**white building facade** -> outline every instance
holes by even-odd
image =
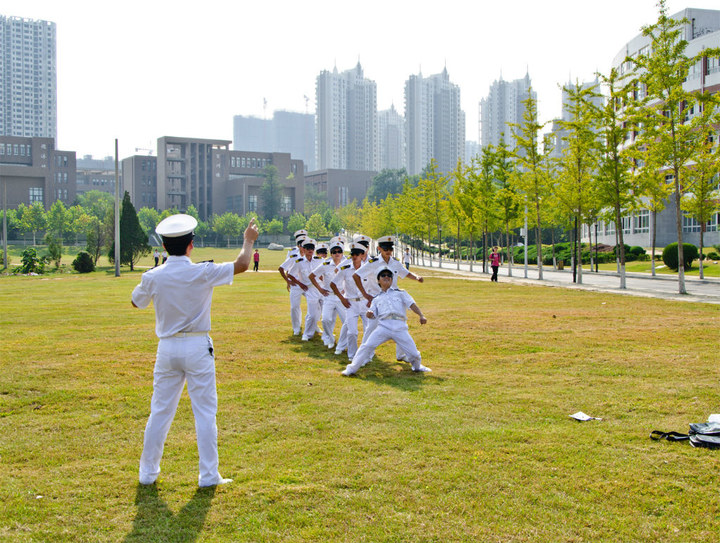
[[[56,25],[52,22],[14,17],[0,16],[0,135],[11,136],[53,138],[57,138],[57,84],[56,61]]]
[[[490,145],[497,146],[503,136],[505,142],[511,149],[514,145],[513,140],[514,131],[510,124],[522,124],[525,107],[523,101],[528,99],[528,92],[531,87],[531,80],[528,74],[523,78],[512,81],[504,81],[502,77],[491,85],[488,96],[479,102],[479,139],[481,147],[486,147]],[[537,95],[533,90],[532,96],[537,101]]]
[[[405,122],[403,115],[395,109],[393,104],[390,109],[384,110],[378,112],[378,170],[406,168]]]

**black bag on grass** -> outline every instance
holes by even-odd
[[[693,447],[701,447],[713,449],[720,449],[720,423],[714,422],[707,422],[703,423],[691,423],[688,435],[675,432],[652,431],[649,437],[654,440],[665,439],[669,441],[681,441],[688,440]]]

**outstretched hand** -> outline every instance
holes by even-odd
[[[258,227],[255,223],[255,219],[253,216],[244,232],[244,239],[249,241],[253,241],[257,240],[259,233]]]

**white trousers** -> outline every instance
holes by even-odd
[[[350,301],[351,307],[346,309],[346,319],[345,324],[347,327],[347,350],[348,358],[352,359],[355,355],[358,349],[358,338],[359,334],[358,323],[358,318],[361,318],[363,325],[363,330],[367,330],[367,316],[366,318],[367,307],[366,300],[362,299],[358,301]]]
[[[160,473],[160,464],[166,438],[175,414],[186,381],[195,421],[199,462],[199,486],[211,486],[218,483],[221,478],[218,468],[217,429],[216,423],[217,399],[213,345],[211,338],[207,336],[198,337],[168,338],[159,340],[154,371],[153,392],[151,403],[151,412],[145,429],[143,450],[140,461],[139,479],[142,484],[150,484],[156,480]]]
[[[351,363],[347,367],[351,372],[355,372],[369,362],[373,355],[376,348],[383,343],[391,340],[395,341],[397,348],[401,349],[405,354],[408,362],[410,362],[413,369],[419,368],[421,364],[421,355],[417,348],[415,343],[410,335],[406,324],[401,321],[384,321],[380,320],[377,324],[375,328],[369,336],[365,340],[353,358]]]
[[[292,285],[289,292],[290,298],[290,312],[292,329],[295,335],[299,335],[301,331],[302,321],[301,303],[303,292],[300,286]]]
[[[344,325],[346,318],[346,309],[335,295],[331,294],[323,299],[322,312],[322,316],[323,338],[326,344],[335,344],[334,331],[336,319],[340,319],[342,325]],[[345,348],[347,343],[347,328],[341,326],[340,336],[338,340],[338,347]]]
[[[318,323],[321,318],[321,301],[319,295],[316,296],[315,294],[309,295],[305,292],[305,296],[307,301],[307,312],[305,320],[305,325],[303,333],[303,339],[305,338],[312,339],[318,329]],[[314,289],[314,286],[309,287]]]

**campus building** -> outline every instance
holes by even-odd
[[[411,75],[405,84],[405,114],[408,173],[412,175],[421,174],[434,158],[437,163],[439,172],[449,172],[456,168],[458,159],[464,160],[465,142],[465,114],[461,108],[459,87],[450,81],[446,68],[441,73],[425,77],[421,74]]]
[[[479,129],[480,147],[486,147],[490,145],[497,146],[502,137],[509,148],[513,148],[513,130],[510,124],[522,124],[525,106],[522,102],[528,98],[528,92],[531,88],[531,81],[528,73],[524,77],[513,81],[505,81],[501,78],[492,83],[487,97],[482,99],[479,104]],[[533,90],[532,96],[537,101],[537,95]]]
[[[652,231],[654,226],[656,233],[656,246],[661,247],[677,241],[677,232],[674,195],[667,202],[664,210],[657,214],[654,224],[652,215],[648,209],[642,209],[624,216],[622,220],[625,244],[647,247],[652,246]],[[688,22],[682,26],[682,38],[688,42],[686,55],[691,58],[706,49],[720,47],[720,11],[689,8],[670,16],[677,20],[685,18]],[[720,92],[720,57],[703,57],[695,66],[691,67],[684,88],[689,91],[712,93]],[[640,33],[622,47],[613,60],[612,66],[618,70],[621,76],[627,74],[632,68],[631,63],[625,60],[649,51],[651,39]],[[699,246],[701,225],[691,217],[683,217],[683,241]],[[716,213],[705,226],[704,245],[708,246],[720,243],[720,232],[718,228],[720,216]],[[616,234],[614,222],[598,223],[598,242],[610,245],[616,245]],[[583,232],[584,240],[588,239],[587,226]],[[690,110],[688,116],[695,115],[696,111]],[[593,226],[593,239],[596,231]]]
[[[316,77],[316,162],[319,169],[340,169],[373,171],[377,169],[377,90],[375,82],[365,78],[359,62],[355,68],[339,73],[336,67],[332,72],[325,70]]]
[[[57,86],[56,63],[56,23],[46,21],[4,16],[0,15],[0,135],[26,137],[57,138]]]
[[[29,205],[39,201],[47,210],[56,200],[60,200],[67,206],[71,206],[76,197],[76,155],[74,151],[55,150],[54,138],[0,136],[0,183],[7,191],[7,208],[15,208],[21,203]]]
[[[390,109],[378,111],[378,169],[401,169],[406,167],[406,162],[405,125],[404,118],[392,104]]]
[[[325,194],[328,204],[334,208],[342,207],[355,200],[359,206],[365,197],[374,177],[378,173],[373,171],[367,171],[331,169],[326,169],[307,173],[305,177],[306,186],[317,192]]]
[[[157,158],[149,155],[134,155],[121,160],[121,189],[128,192],[133,206],[137,209],[144,207],[153,208],[157,208]]]
[[[315,169],[315,115],[288,111],[275,111],[272,119],[262,119],[257,117],[237,115],[233,117],[233,150],[288,153],[296,159],[303,161],[306,170]]]

